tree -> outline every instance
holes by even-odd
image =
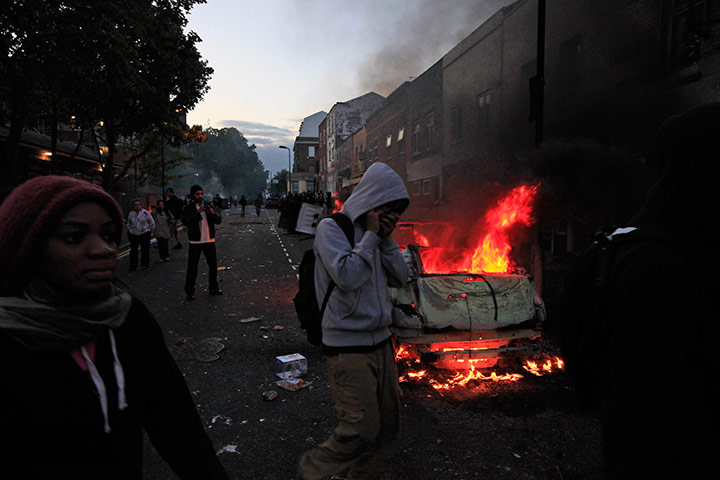
[[[211,128],[203,132],[208,141],[193,144],[185,148],[192,159],[185,167],[180,169],[188,176],[179,183],[186,189],[191,185],[187,182],[201,184],[207,193],[213,194],[217,193],[223,196],[244,194],[254,196],[264,191],[266,183],[266,175],[264,167],[258,156],[254,145],[248,144],[247,140],[236,128],[225,128],[219,129]]]
[[[99,2],[72,0],[18,0],[0,14],[0,38],[8,53],[0,65],[0,73],[7,74],[9,80],[0,92],[0,116],[10,121],[11,133],[4,155],[5,169],[17,174],[17,141],[29,118],[41,114],[55,118],[73,115],[76,123],[92,135],[101,158],[104,188],[108,188],[131,168],[134,162],[153,148],[161,137],[182,141],[186,128],[183,115],[195,106],[206,92],[212,70],[201,57],[196,47],[200,39],[194,32],[185,32],[186,15],[194,5],[206,0],[106,0]],[[126,157],[116,172],[116,146],[121,139],[133,137],[143,141],[135,156]]]

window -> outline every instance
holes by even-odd
[[[462,106],[455,106],[451,111],[451,140],[459,140],[463,138],[463,115]]]
[[[315,146],[309,146],[308,149],[308,157],[315,157]]]
[[[580,67],[581,39],[581,35],[577,34],[572,36],[560,44],[559,49],[559,64],[560,72],[558,84],[559,88],[557,97],[559,102],[560,108],[564,109],[571,108],[575,105],[579,95],[578,88],[581,81]]]
[[[404,127],[401,127],[398,132],[397,137],[397,142],[401,142],[404,138]]]
[[[421,192],[421,182],[419,181],[415,181],[412,186],[413,196],[419,196]]]
[[[430,179],[426,179],[424,180],[423,181],[423,195],[430,195],[432,192],[432,183]]]
[[[420,154],[420,122],[415,122],[413,127],[412,142],[412,148],[413,154]]]
[[[292,182],[291,180],[291,191],[297,193],[299,192],[299,181],[297,181],[293,180]]]
[[[478,125],[481,130],[489,125],[489,113],[491,97],[490,91],[487,91],[477,96],[478,114]]]
[[[440,191],[440,177],[434,177],[432,180],[432,190],[433,202],[437,203],[438,202],[439,202],[441,198]]]
[[[434,113],[430,113],[425,118],[426,148],[428,151],[433,149],[435,145],[435,132],[434,117]]]
[[[718,12],[709,12],[718,10],[717,2],[708,0],[672,0],[669,12],[669,52],[666,51],[668,67],[671,71],[683,69],[699,61],[701,57],[703,40],[708,36],[708,25],[711,16],[716,16]]]
[[[392,135],[387,135],[386,140],[386,148],[390,148],[392,145]]]
[[[315,190],[315,184],[314,180],[308,180],[307,183],[307,191],[312,192],[316,191]]]

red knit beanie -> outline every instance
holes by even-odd
[[[16,187],[0,205],[0,296],[18,295],[37,268],[38,262],[42,260],[42,250],[51,230],[65,212],[80,203],[96,203],[104,207],[118,228],[116,240],[119,246],[122,237],[123,217],[120,207],[114,199],[100,187],[86,181],[64,176],[41,176],[30,180]]]

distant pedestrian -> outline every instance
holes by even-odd
[[[175,245],[171,248],[176,249],[182,249],[182,244],[180,241],[178,231],[178,225],[181,221],[182,213],[185,203],[175,195],[173,188],[167,188],[165,198],[165,207],[172,216],[172,221],[170,228],[171,238],[175,239]]]
[[[217,258],[215,242],[215,225],[220,224],[222,220],[220,212],[215,210],[213,206],[204,201],[204,192],[201,186],[193,185],[190,190],[194,203],[185,207],[183,214],[183,223],[187,228],[189,245],[188,262],[185,285],[186,300],[194,300],[199,258],[202,253],[205,257],[208,267],[209,294],[214,295],[223,295],[217,283]]]
[[[123,229],[123,213],[113,198],[97,185],[70,177],[39,176],[17,187],[0,206],[0,311],[0,452],[3,478],[51,479],[57,478],[131,480],[143,479],[143,436],[147,437],[179,479],[228,479],[203,426],[193,399],[182,375],[166,346],[161,327],[143,303],[112,281]]]
[[[155,223],[151,214],[146,209],[142,208],[142,202],[138,199],[134,199],[132,203],[133,210],[129,213],[127,221],[128,237],[130,244],[129,260],[130,262],[130,271],[136,271],[138,264],[138,248],[140,251],[140,265],[143,270],[149,268],[149,254],[151,234],[155,227]]]
[[[171,229],[174,224],[174,217],[165,207],[165,202],[161,199],[156,202],[156,207],[152,213],[155,224],[154,235],[157,241],[158,251],[160,257],[159,262],[166,262],[170,260],[168,247],[171,234]]]
[[[264,202],[262,197],[261,194],[258,194],[254,202],[255,207],[257,216],[260,216],[261,210],[261,208]]]
[[[241,213],[241,217],[244,217],[245,215],[245,209],[247,204],[247,200],[244,194],[242,195],[241,196],[239,201],[240,203]]]

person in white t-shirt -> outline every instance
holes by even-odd
[[[214,295],[223,295],[217,283],[217,257],[215,243],[215,225],[220,224],[222,219],[220,213],[216,211],[212,205],[204,201],[204,192],[201,186],[193,185],[189,191],[193,202],[184,208],[182,218],[183,224],[187,227],[189,248],[188,257],[188,263],[185,286],[186,300],[195,300],[195,289],[198,270],[198,264],[201,253],[205,256],[208,266],[209,294]]]

